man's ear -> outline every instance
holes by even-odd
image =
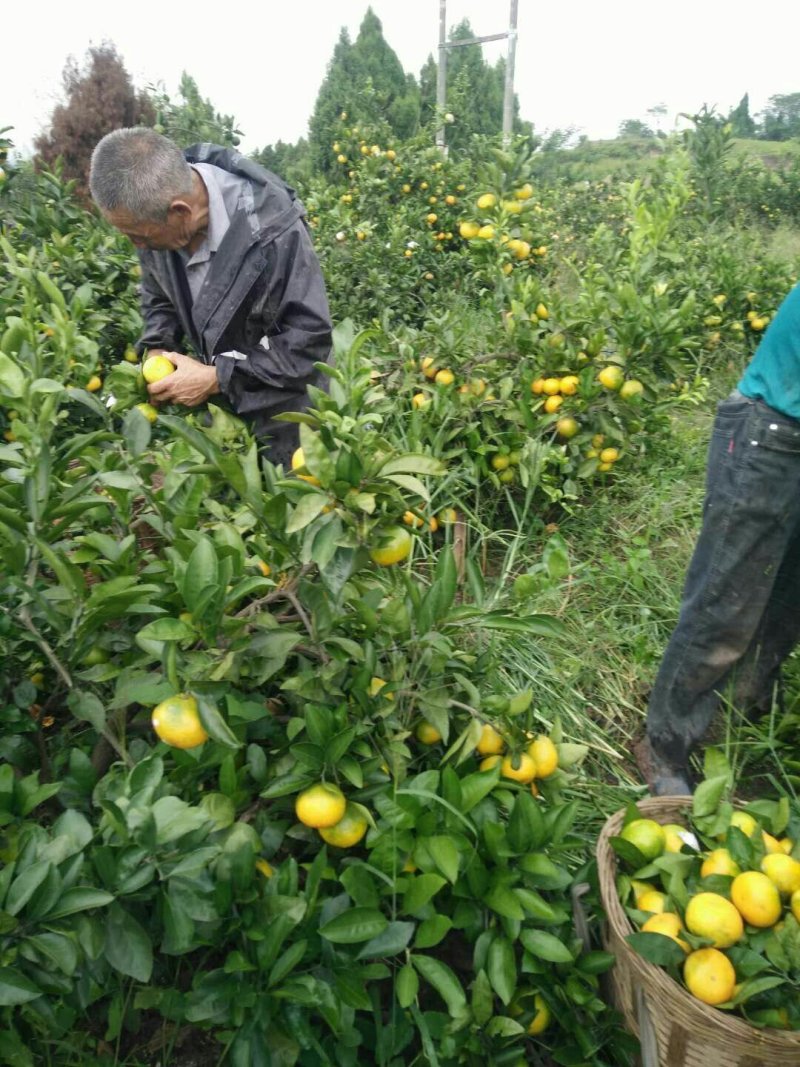
[[[168,215],[174,217],[178,217],[183,221],[191,217],[192,213],[192,208],[185,200],[178,198],[173,200],[168,209]]]

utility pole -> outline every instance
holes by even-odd
[[[496,34],[448,42],[446,38],[446,0],[439,0],[439,59],[437,71],[437,111],[439,118],[436,134],[436,145],[446,155],[444,112],[446,105],[446,80],[447,50],[452,48],[507,39],[508,45],[503,111],[503,142],[506,147],[510,141],[513,124],[514,75],[517,34],[517,22],[518,0],[510,0],[509,27],[508,31]]]
[[[436,133],[436,146],[446,155],[444,116],[446,104],[446,66],[447,62],[446,21],[446,0],[439,0],[439,57],[437,71],[437,98],[436,105],[437,109],[438,125]]]
[[[506,149],[511,139],[513,124],[514,83],[515,65],[515,58],[517,34],[517,16],[518,0],[511,0],[509,19],[508,42],[508,52],[507,56],[503,113],[503,144]]]

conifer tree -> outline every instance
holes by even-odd
[[[309,138],[314,168],[327,174],[333,166],[331,147],[343,111],[353,124],[385,129],[387,136],[403,140],[415,133],[419,120],[419,91],[414,77],[405,73],[399,59],[384,37],[381,21],[368,7],[355,42],[351,43],[346,28],[342,30],[315,105],[309,128]]]

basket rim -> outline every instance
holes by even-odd
[[[616,891],[617,860],[609,839],[618,835],[626,814],[624,807],[607,819],[598,838],[596,853],[601,899],[609,927],[620,947],[620,953],[624,962],[635,974],[644,986],[650,987],[665,1010],[673,1006],[684,1022],[698,1033],[702,1032],[719,1037],[722,1030],[728,1039],[741,1044],[758,1045],[761,1051],[800,1051],[800,1032],[758,1028],[735,1016],[729,1015],[695,998],[663,969],[647,961],[628,945],[626,936],[636,931],[625,911]],[[674,821],[691,806],[692,796],[673,796],[669,797],[648,797],[635,802],[642,815],[663,823]]]

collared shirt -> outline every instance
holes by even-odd
[[[204,283],[211,265],[212,256],[216,253],[228,229],[240,198],[247,193],[247,183],[242,179],[209,163],[191,164],[193,170],[198,173],[206,188],[208,196],[208,227],[205,240],[193,254],[180,250],[180,255],[185,267],[187,279],[193,301],[197,301],[198,295]]]

